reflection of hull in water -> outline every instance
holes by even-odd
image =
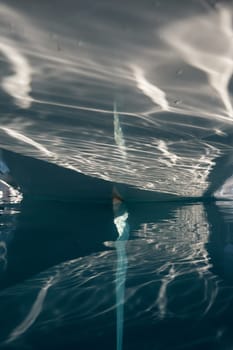
[[[33,339],[42,338],[39,346],[55,348],[60,345],[69,347],[73,334],[74,328],[76,329],[74,342],[81,348],[89,349],[88,345],[93,344],[98,341],[100,345],[104,339],[108,343],[111,337],[112,349],[115,342],[115,330],[116,310],[122,305],[116,305],[115,282],[117,259],[115,251],[108,251],[70,261],[51,269],[27,282],[2,292],[1,299],[5,301],[1,305],[1,321],[7,310],[11,312],[11,318],[5,322],[5,328],[1,332],[1,341],[16,342],[16,346],[22,341],[27,343],[32,335],[32,348],[38,348]],[[205,311],[209,304],[209,300],[205,298],[205,281],[208,277],[208,273],[203,279],[199,279],[194,269],[189,275],[186,263],[188,286],[185,277],[182,284],[178,277],[166,285],[170,288],[162,298],[160,294],[163,281],[169,271],[169,266],[159,263],[157,259],[153,259],[154,248],[133,244],[128,244],[128,270],[126,280],[125,306],[124,319],[126,339],[128,330],[135,326],[138,330],[140,325],[144,327],[158,324],[161,319],[168,320],[173,317],[180,321],[199,320],[200,315],[204,315]],[[177,307],[176,303],[186,297],[187,304]],[[147,258],[143,266],[134,259]],[[179,295],[175,293],[176,286],[180,289]],[[188,300],[192,301],[192,306],[188,306]],[[55,336],[58,329],[60,335]],[[195,286],[190,290],[190,284]],[[15,305],[14,311],[11,305]],[[50,336],[46,337],[47,331]],[[166,309],[164,302],[166,298]]]
[[[17,218],[20,211],[20,204],[22,200],[22,194],[19,190],[11,186],[6,182],[2,178],[4,177],[5,169],[7,174],[9,168],[5,167],[5,162],[1,162],[1,152],[0,155],[0,200],[0,281],[4,276],[7,268],[8,262],[8,244],[12,241],[17,225]]]
[[[97,344],[104,349],[115,348],[116,322],[116,313],[118,313],[118,335],[121,335],[124,327],[124,346],[128,349],[133,349],[135,345],[145,342],[145,349],[150,349],[158,345],[171,346],[173,342],[181,342],[184,329],[188,326],[191,330],[186,339],[188,345],[197,341],[198,333],[200,345],[204,340],[200,337],[209,335],[209,341],[216,341],[215,337],[212,338],[213,330],[208,321],[223,314],[233,301],[231,293],[210,270],[211,266],[206,248],[209,237],[209,227],[203,206],[199,204],[180,207],[171,203],[160,205],[161,212],[156,206],[139,206],[132,204],[128,208],[131,229],[129,241],[121,247],[117,242],[105,242],[105,246],[112,249],[106,250],[103,245],[101,251],[61,263],[26,281],[1,292],[0,323],[5,321],[1,333],[1,345],[19,347],[23,345],[33,349],[46,348],[55,349],[70,348],[91,349]],[[80,249],[86,240],[92,243],[87,232],[83,232],[83,238],[80,242]],[[119,264],[123,251],[127,267]],[[124,290],[124,314],[122,310],[122,294],[115,294]],[[95,223],[88,222],[87,226],[95,227]],[[6,311],[12,316],[5,320]],[[150,340],[144,338],[144,330],[146,337],[153,334]],[[167,327],[169,327],[170,336],[167,340]],[[98,228],[97,233],[101,232]]]

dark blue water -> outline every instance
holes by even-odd
[[[1,208],[1,281],[0,304],[0,349],[7,349],[163,349],[229,349],[233,346],[232,323],[233,302],[233,206],[231,202],[219,202],[193,203],[185,202],[130,204],[120,202],[87,204],[75,202],[71,203],[24,199],[21,204],[4,204]]]
[[[0,349],[31,350],[163,350],[194,349],[233,350],[233,161],[232,157],[233,139],[233,58],[232,0],[123,0],[65,0],[1,0],[0,8]]]

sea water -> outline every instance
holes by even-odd
[[[232,117],[233,30],[232,26],[233,4],[231,0],[144,0],[92,0],[19,0],[2,0],[0,4],[0,286],[0,349],[103,350],[233,349],[233,216]]]
[[[97,204],[69,203],[27,199],[18,204],[1,206],[1,258],[5,264],[1,271],[0,314],[0,348],[5,349],[119,349],[230,349],[233,343],[232,326],[233,296],[233,207],[231,202],[180,202],[128,204],[122,202]]]

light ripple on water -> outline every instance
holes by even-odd
[[[2,291],[1,296],[1,323],[7,311],[9,316],[5,321],[1,339],[3,343],[19,342],[31,334],[40,334],[56,328],[68,326],[75,326],[78,331],[76,340],[86,336],[86,324],[91,335],[103,331],[115,326],[115,313],[123,301],[125,333],[130,325],[137,323],[148,322],[156,325],[161,320],[191,320],[198,322],[212,317],[216,312],[221,315],[233,301],[230,291],[212,271],[212,266],[206,247],[209,237],[209,229],[206,219],[206,214],[203,206],[196,204],[182,207],[176,210],[171,220],[162,220],[155,223],[142,224],[140,229],[132,233],[131,239],[124,243],[127,260],[124,300],[116,300],[115,294],[117,281],[122,282],[121,276],[116,274],[119,267],[119,256],[115,250],[120,248],[121,241],[111,242],[104,242],[109,250],[68,261],[54,267],[23,283]],[[143,239],[139,238],[143,231]]]
[[[47,17],[51,10],[45,2],[36,13],[28,11],[23,2],[12,7],[10,2],[1,4],[0,13],[1,51],[9,70],[5,72],[0,86],[12,99],[12,104],[21,107],[10,114],[2,109],[1,146],[20,153],[49,161],[65,167],[108,180],[134,185],[140,188],[184,196],[201,196],[209,187],[209,175],[217,164],[219,155],[228,154],[229,146],[228,135],[232,133],[232,99],[229,85],[233,69],[232,52],[232,30],[231,26],[232,8],[229,4],[207,7],[201,2],[180,5],[167,1],[156,5],[125,2],[124,11],[114,4],[111,10],[104,0],[99,1],[99,6],[106,11],[89,12],[82,1],[78,2],[78,14],[69,0],[66,6],[66,12],[72,14],[67,24],[59,4],[56,14],[60,20]],[[114,148],[114,114],[116,128],[121,131],[121,142]],[[117,107],[117,115],[114,111],[114,102]],[[79,20],[73,20],[75,12]]]

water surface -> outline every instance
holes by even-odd
[[[7,266],[2,275],[0,298],[1,348],[32,349],[92,349],[97,346],[106,349],[228,349],[233,343],[232,333],[233,281],[233,239],[232,232],[233,212],[231,202],[205,203],[191,203],[129,204],[115,203],[113,211],[111,204],[86,205],[81,203],[68,203],[24,200],[18,208],[17,219],[12,221],[11,234],[11,242],[6,241],[8,247]],[[2,223],[2,232],[6,231],[7,224]]]
[[[127,0],[122,2],[111,0],[53,0],[49,1],[3,0],[0,4],[0,290],[0,349],[82,349],[130,350],[175,349],[232,349],[233,279],[233,246],[232,175],[233,115],[232,92],[233,54],[232,1],[184,0]]]

